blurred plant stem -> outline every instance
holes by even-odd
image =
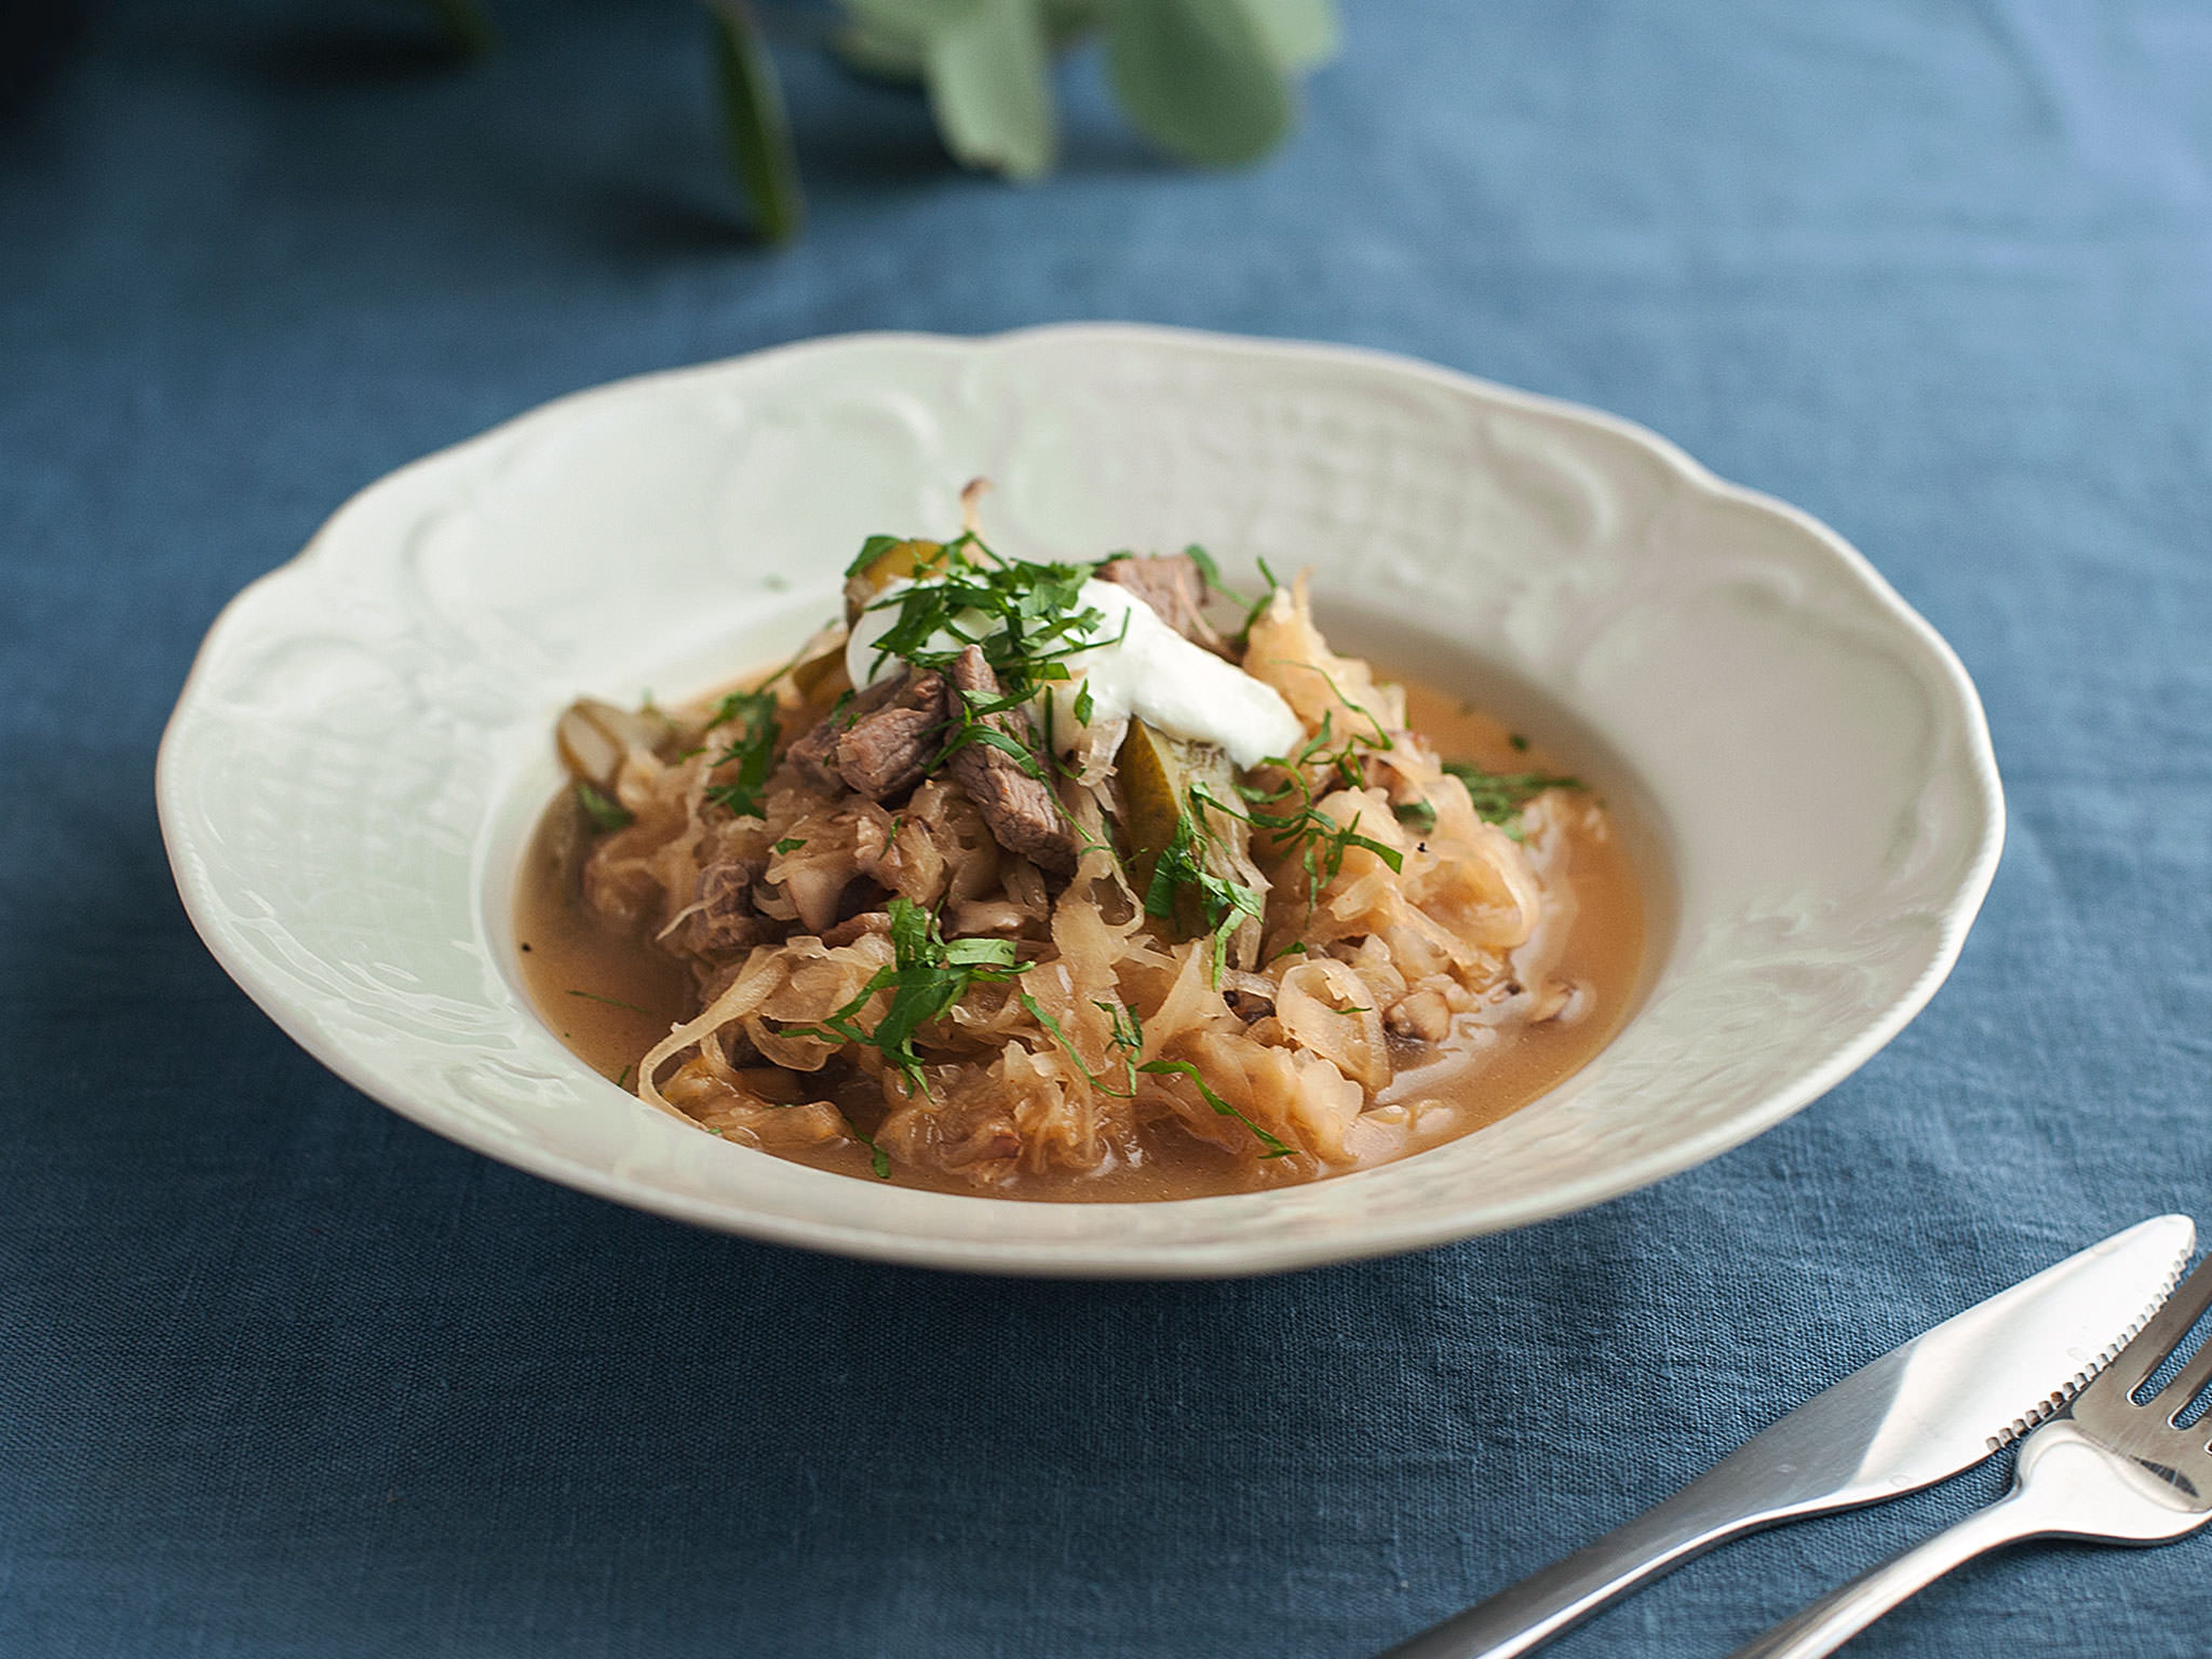
[[[712,0],[708,8],[713,34],[726,144],[732,173],[750,206],[757,230],[771,245],[786,243],[797,236],[804,220],[804,204],[780,83],[755,17],[744,0]]]
[[[422,0],[457,53],[471,58],[486,55],[496,44],[497,35],[483,9],[473,0]]]
[[[923,88],[945,147],[961,165],[1021,182],[1044,178],[1057,163],[1060,140],[1054,61],[1094,34],[1103,38],[1108,82],[1130,123],[1167,153],[1197,166],[1248,166],[1278,147],[1296,124],[1298,79],[1336,54],[1341,33],[1335,0],[836,0],[842,21],[825,27],[815,11],[778,11],[791,34],[823,42],[855,73]],[[749,0],[705,0],[726,149],[732,175],[763,240],[778,245],[796,237],[804,221],[804,197],[777,71]],[[478,57],[494,47],[497,35],[478,0],[422,0],[458,53]]]

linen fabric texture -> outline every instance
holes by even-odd
[[[39,35],[0,88],[0,1650],[25,1656],[1363,1656],[1510,1583],[1653,1503],[1814,1391],[1942,1317],[2151,1212],[2212,1214],[2212,13],[2175,3],[1457,4],[1349,8],[1346,55],[1315,77],[1288,149],[1247,173],[1169,167],[1119,127],[1089,57],[1065,67],[1066,169],[1036,189],[962,176],[942,158],[921,103],[780,46],[812,210],[805,240],[775,254],[747,244],[719,163],[701,21],[675,3],[501,7],[501,49],[456,70],[404,8],[117,3]],[[150,803],[154,747],[198,639],[222,605],[380,473],[554,395],[610,378],[858,327],[971,331],[1100,316],[1381,345],[1624,413],[1839,527],[1956,646],[1984,695],[2009,795],[2010,843],[1980,924],[1931,1008],[1859,1073],[1779,1129],[1698,1170],[1573,1218],[1401,1259],[1250,1282],[1156,1285],[1010,1283],[857,1265],[709,1236],[551,1187],[433,1139],[347,1089],[282,1036],[201,949],[172,890]],[[2212,1653],[2203,1539],[2156,1551],[2028,1549],[1969,1568],[1878,1626],[1853,1651],[1952,1658]],[[1561,1655],[1712,1656],[2002,1487],[2003,1458],[1929,1494],[1729,1546],[1563,1641]]]

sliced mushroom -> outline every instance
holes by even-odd
[[[596,699],[584,698],[569,706],[556,726],[556,740],[562,760],[572,775],[602,789],[611,789],[623,762],[633,750],[653,754],[672,730],[665,718],[649,711],[629,711]]]
[[[1451,1011],[1443,996],[1433,988],[1417,991],[1395,1002],[1385,1014],[1385,1024],[1391,1036],[1431,1044],[1440,1042],[1449,1034]]]

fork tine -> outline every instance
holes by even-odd
[[[2146,1405],[2158,1408],[2169,1424],[2181,1414],[2212,1378],[2212,1336],[2209,1336],[2189,1361]]]
[[[2106,1374],[2116,1389],[2132,1395],[2164,1363],[2212,1304],[2212,1256],[2209,1256],[2182,1283],[2114,1361]],[[2154,1398],[2166,1399],[2182,1382],[2195,1377],[2190,1394],[2176,1401],[2172,1410],[2178,1413],[2212,1373],[2212,1341],[2208,1341],[2188,1366]]]
[[[2187,1365],[2147,1404],[2158,1409],[2169,1424],[2179,1416],[2212,1377],[2212,1340],[2208,1340]]]

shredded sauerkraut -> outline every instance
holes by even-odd
[[[689,966],[697,1008],[637,1062],[640,1098],[730,1139],[775,1151],[855,1142],[884,1176],[903,1166],[992,1187],[1021,1176],[1085,1175],[1142,1162],[1152,1138],[1170,1128],[1286,1181],[1392,1156],[1413,1132],[1415,1115],[1391,1098],[1395,1079],[1493,1039],[1503,1017],[1560,1013],[1566,992],[1517,981],[1509,960],[1542,926],[1549,898],[1539,855],[1564,779],[1455,771],[1407,725],[1403,692],[1330,648],[1314,622],[1304,580],[1269,589],[1229,636],[1206,615],[1216,580],[1203,555],[1045,567],[997,559],[971,533],[947,544],[873,539],[849,574],[847,616],[766,682],[712,703],[674,711],[576,704],[558,732],[592,837],[580,901]],[[1183,635],[1280,697],[1302,740],[1243,769],[1221,748],[1129,717],[1090,725],[1080,584],[1087,580],[1119,580]],[[866,615],[896,660],[856,694],[845,659],[849,628]]]

